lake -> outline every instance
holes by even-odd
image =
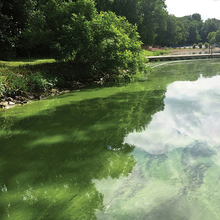
[[[218,220],[220,215],[220,64],[220,59],[174,62],[164,62],[151,64],[155,71],[149,76],[142,77],[138,82],[127,84],[106,84],[102,86],[87,88],[44,100],[36,101],[4,111],[0,111],[0,219],[31,220],[109,219],[168,220]]]

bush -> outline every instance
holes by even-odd
[[[193,45],[193,49],[195,49],[197,45],[194,43]]]
[[[205,42],[205,44],[204,45],[206,49],[209,47],[209,43]]]
[[[198,44],[198,45],[201,50],[203,45],[204,44],[200,43]]]
[[[18,93],[25,91],[27,91],[27,82],[26,78],[21,75],[14,73],[10,71],[8,71],[6,76],[5,77],[4,82],[5,80],[5,93],[8,95],[14,96],[15,95]]]
[[[33,91],[37,92],[50,89],[54,87],[55,86],[57,82],[57,78],[56,78],[52,80],[50,80],[48,79],[39,72],[34,73],[36,74],[31,74],[29,75],[27,81],[28,79],[28,83],[29,91],[35,92]]]
[[[122,72],[130,75],[139,72],[147,72],[147,68],[145,64],[146,60],[143,54],[137,31],[137,27],[131,24],[123,17],[119,17],[111,12],[97,12],[93,1],[87,0],[72,1],[68,3],[50,5],[55,8],[53,13],[44,11],[40,12],[34,16],[29,28],[31,33],[36,31],[36,36],[40,35],[38,39],[46,40],[51,39],[54,41],[49,43],[53,49],[56,60],[68,62],[72,64],[76,70],[78,69],[82,73],[82,77],[87,77],[98,72],[112,74],[118,74]],[[45,13],[47,15],[47,19],[39,19],[39,17],[44,17]],[[33,40],[29,39],[29,41],[35,41]],[[46,32],[43,30],[49,30]],[[44,35],[41,34],[43,31]]]
[[[0,76],[0,97],[4,95],[5,91],[5,87],[3,82],[3,78],[4,77]]]
[[[141,71],[145,69],[144,59],[142,54],[141,43],[135,28],[122,17],[117,17],[113,12],[102,12],[94,17],[92,21],[89,21],[82,18],[81,15],[75,16],[72,24],[68,24],[64,29],[62,38],[58,39],[58,43],[56,49],[58,56],[58,60],[70,61],[78,66],[83,66],[87,68],[87,73],[103,72],[112,73],[119,73],[119,71],[125,71],[129,74],[134,74],[138,71]],[[68,41],[68,48],[61,46],[66,44]],[[71,35],[71,40],[69,39]],[[72,39],[73,36],[74,42]]]

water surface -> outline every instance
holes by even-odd
[[[153,64],[155,71],[150,77],[144,77],[140,82],[128,84],[85,89],[42,101],[38,101],[0,113],[0,219],[55,219],[148,219],[152,220],[167,219],[184,220],[219,219],[220,211],[219,205],[220,199],[220,140],[219,136],[220,124],[220,60],[209,60],[162,63]]]

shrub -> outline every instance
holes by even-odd
[[[200,43],[198,44],[198,45],[201,50],[203,45],[204,44]]]
[[[131,24],[123,17],[117,16],[111,12],[97,12],[93,1],[87,0],[81,0],[79,1],[71,1],[68,3],[58,4],[54,4],[54,13],[44,11],[36,13],[29,25],[30,32],[36,32],[36,36],[39,35],[38,39],[46,40],[50,39],[54,40],[50,44],[53,49],[56,60],[68,62],[74,65],[75,70],[79,69],[82,74],[86,77],[90,75],[99,73],[118,74],[121,72],[128,74],[135,74],[138,72],[147,72],[147,68],[145,64],[146,60],[143,54],[137,31],[137,27]],[[41,17],[48,13],[47,19],[39,19],[39,15]],[[34,39],[29,39],[29,41],[34,41]],[[43,31],[44,35],[40,36]],[[44,32],[45,29],[49,31]]]
[[[26,78],[21,75],[19,75],[10,71],[7,71],[7,75],[6,75],[4,80],[5,82],[5,93],[8,95],[14,96],[15,95],[18,93],[25,91],[27,91],[27,82]]]
[[[4,77],[0,76],[0,97],[4,95],[5,91],[5,87],[3,82],[3,78]]]
[[[209,43],[205,42],[205,45],[204,43],[206,50],[209,46]]]
[[[194,43],[193,45],[193,49],[195,49],[197,45]]]
[[[35,72],[37,73],[31,74],[28,76],[28,86],[30,91],[34,91],[36,92],[44,90],[47,90],[52,88],[56,85],[57,81],[57,78],[52,79],[48,79],[39,72]]]

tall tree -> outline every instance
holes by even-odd
[[[220,29],[220,20],[214,18],[212,19],[207,19],[203,24],[201,36],[202,36],[202,40],[205,42],[207,37],[209,33],[214,31],[215,32]]]
[[[196,13],[196,14],[191,15],[182,17],[181,16],[180,20],[184,25],[186,29],[187,34],[186,35],[186,42],[190,44],[197,43],[201,41],[201,37],[200,35],[203,23],[201,19],[201,15]]]
[[[164,30],[166,25],[165,21],[165,17],[167,14],[165,0],[106,0],[102,1],[98,0],[95,0],[98,10],[110,10],[121,16],[125,16],[128,21],[134,25],[136,24],[138,28],[138,31],[144,44],[151,44],[155,43],[155,39],[157,35],[156,30],[159,28]]]
[[[212,32],[210,32],[207,37],[207,41],[208,41],[210,45],[212,45],[216,43],[216,32],[214,31]]]
[[[156,40],[157,43],[163,46],[168,46],[177,44],[184,43],[186,39],[186,30],[183,24],[178,18],[173,15],[168,15],[166,18],[166,29],[164,30],[158,29],[157,31],[157,35],[158,33]]]
[[[215,40],[217,44],[220,44],[220,30],[216,31],[216,33]]]
[[[112,9],[116,14],[121,16],[125,16],[128,21],[133,24],[140,24],[140,0],[114,0]]]
[[[190,25],[188,32],[189,33],[188,38],[188,42],[192,44],[195,43],[197,43],[201,41],[201,38],[198,32],[198,28],[199,24],[198,21],[195,20],[191,22]]]
[[[58,0],[49,0],[44,4],[34,14],[26,30],[26,36],[29,36],[29,40],[30,44],[42,44],[46,42],[53,49],[56,59],[60,61],[66,61],[72,64],[77,68],[87,70],[83,72],[87,75],[98,71],[112,73],[118,73],[122,71],[127,74],[133,74],[139,71],[146,71],[146,66],[142,57],[141,43],[135,26],[131,24],[124,18],[118,17],[113,12],[103,12],[97,13],[94,2],[91,0],[82,0],[62,2],[58,2]]]
[[[23,32],[25,28],[29,21],[29,19],[32,13],[34,5],[36,4],[36,0],[1,0],[0,5],[0,50],[7,58],[7,54],[17,53],[21,52],[20,48],[22,47],[23,41]]]
[[[115,1],[111,0],[94,0],[96,8],[97,8],[98,12],[103,11],[112,11],[113,9],[113,2]]]
[[[151,45],[155,43],[155,39],[157,35],[156,32],[157,28],[164,29],[165,29],[166,25],[165,19],[164,19],[167,15],[166,7],[165,2],[164,0],[142,0],[140,3],[140,7],[141,7],[140,11],[141,21],[140,25],[138,26],[138,30],[140,34],[142,40],[145,44],[149,44]]]
[[[197,13],[193,13],[195,14],[192,14],[192,20],[195,20],[199,22],[201,21],[201,15]]]

